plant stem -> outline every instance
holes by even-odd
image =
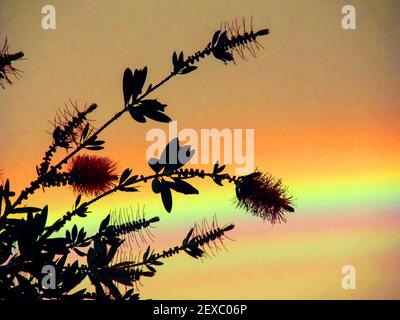
[[[149,259],[138,262],[133,261],[131,262],[125,262],[118,264],[114,265],[115,268],[119,268],[124,269],[134,268],[142,266],[157,260],[167,258],[180,253],[182,251],[189,249],[193,246],[193,242],[197,247],[202,247],[206,245],[210,242],[214,241],[223,237],[225,233],[233,229],[235,225],[231,224],[221,228],[217,227],[194,237],[189,242],[185,243],[185,241],[180,245],[174,247],[167,250],[164,250],[160,253],[156,253],[151,255],[151,262]]]
[[[83,142],[78,146],[69,154],[55,165],[51,167],[50,171],[33,181],[32,181],[30,186],[21,191],[18,197],[11,206],[9,210],[3,214],[0,218],[0,222],[6,218],[11,211],[19,205],[28,198],[29,194],[33,194],[40,186],[44,179],[49,173],[53,173],[61,168],[65,164],[74,156],[84,148],[86,147],[87,143]],[[109,126],[123,115],[123,114],[129,110],[126,107],[117,113],[110,119],[106,122],[89,137],[84,141],[89,141],[92,137],[97,136],[102,132]],[[164,84],[178,73],[172,72],[166,77],[156,85],[148,90],[143,94],[137,98],[136,102],[139,102],[151,93]]]
[[[120,184],[97,196],[88,201],[83,203],[72,211],[66,213],[63,217],[52,224],[41,238],[47,238],[55,232],[59,231],[65,224],[69,220],[79,212],[80,208],[84,207],[88,207],[92,204],[113,193],[119,191],[123,191],[123,187],[130,187],[135,185],[141,182],[146,182],[158,178],[170,177],[171,178],[190,179],[196,177],[202,178],[207,177],[214,178],[212,177],[218,176],[222,179],[227,180],[230,182],[236,182],[237,178],[228,174],[218,174],[192,171],[188,171],[186,174],[182,169],[167,173],[159,173],[147,176],[142,176],[133,183],[129,184]]]

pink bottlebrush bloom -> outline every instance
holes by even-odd
[[[294,208],[292,206],[292,199],[286,193],[287,189],[282,184],[281,180],[274,177],[272,175],[266,174],[257,171],[250,174],[239,178],[236,187],[236,194],[237,196],[236,203],[239,208],[243,208],[248,212],[265,220],[269,221],[273,224],[277,223],[286,222],[285,212],[294,212]]]
[[[104,157],[92,155],[78,155],[71,160],[68,170],[70,177],[70,182],[72,185],[75,192],[80,194],[84,194],[88,196],[94,195],[96,196],[108,190],[114,186],[114,182],[118,179],[118,175],[116,173],[116,164],[107,157]]]

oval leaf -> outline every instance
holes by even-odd
[[[163,187],[161,191],[161,196],[164,207],[168,213],[170,213],[172,209],[172,196],[170,188],[166,187]]]
[[[132,72],[130,68],[126,68],[124,72],[123,79],[123,93],[125,106],[128,104],[130,99],[132,95],[132,93],[131,89],[133,85],[133,76]]]

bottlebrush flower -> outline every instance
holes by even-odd
[[[236,203],[239,208],[243,208],[248,212],[263,219],[269,221],[273,224],[277,223],[286,222],[285,212],[294,212],[294,208],[292,206],[292,199],[286,193],[287,189],[282,184],[281,180],[274,177],[272,175],[266,174],[257,171],[250,174],[239,178],[236,184]]]
[[[114,182],[118,179],[116,172],[116,164],[107,157],[104,157],[92,155],[78,155],[71,160],[68,170],[70,177],[70,183],[76,193],[83,194],[89,196],[94,195],[96,196],[108,190],[114,186]]]
[[[7,76],[12,75],[16,77],[16,78],[21,77],[21,71],[12,66],[12,62],[23,58],[24,54],[21,50],[21,52],[13,53],[9,54],[9,48],[8,43],[6,38],[3,46],[0,50],[0,85],[3,89],[5,88],[4,81],[9,84],[11,85],[12,83],[11,79]]]
[[[250,22],[246,29],[246,22],[244,16],[241,22],[237,18],[231,22],[227,21],[221,24],[221,34],[225,34],[225,40],[222,42],[226,49],[227,47],[228,58],[229,56],[233,59],[227,59],[234,62],[234,54],[236,53],[240,58],[245,59],[245,52],[249,52],[253,57],[256,57],[256,51],[260,51],[259,50],[264,47],[257,41],[258,36],[263,36],[269,34],[269,30],[267,29],[260,30],[256,32],[253,29],[253,20],[252,16]]]
[[[51,122],[54,128],[52,135],[57,145],[69,149],[71,142],[78,146],[86,136],[90,135],[94,127],[92,126],[91,122],[87,117],[90,113],[97,109],[97,104],[93,103],[88,106],[85,104],[81,109],[76,101],[74,102],[70,99],[70,104],[72,107],[72,111],[67,104],[64,104],[64,108],[57,111],[54,121]]]
[[[236,19],[231,22],[225,22],[221,24],[221,28],[215,32],[207,47],[183,60],[183,51],[179,56],[179,59],[175,52],[173,59],[175,68],[181,73],[186,73],[194,70],[198,67],[192,65],[196,62],[212,53],[214,57],[224,62],[225,64],[230,61],[235,62],[234,55],[236,54],[245,60],[245,53],[248,52],[254,57],[259,49],[264,47],[258,42],[258,37],[269,35],[269,29],[263,29],[256,31],[253,30],[253,23],[251,18],[250,24],[246,29],[246,23],[244,17],[242,21]]]

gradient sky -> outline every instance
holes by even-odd
[[[93,233],[101,220],[110,210],[144,204],[147,216],[160,216],[161,221],[153,231],[156,237],[154,247],[160,249],[174,245],[182,240],[191,224],[216,214],[221,225],[232,222],[237,226],[230,236],[236,241],[226,243],[228,250],[202,263],[184,255],[167,260],[154,278],[144,280],[140,291],[143,298],[207,298],[297,299],[400,298],[400,110],[400,31],[398,27],[399,1],[294,1],[148,1],[51,1],[57,11],[57,30],[44,31],[41,27],[41,9],[48,1],[3,0],[0,4],[0,40],[8,37],[11,50],[24,50],[27,59],[17,64],[24,72],[23,78],[0,92],[0,166],[3,178],[9,177],[15,191],[28,184],[35,174],[35,167],[52,138],[46,133],[57,109],[71,98],[81,104],[95,102],[101,106],[93,117],[98,126],[122,108],[123,101],[121,85],[123,69],[149,66],[149,82],[157,82],[170,72],[172,52],[180,49],[189,54],[205,46],[222,21],[253,16],[255,28],[270,28],[271,34],[261,40],[265,48],[256,57],[225,66],[213,58],[202,61],[197,72],[173,80],[152,95],[168,105],[167,114],[178,121],[179,128],[255,128],[255,166],[283,179],[296,201],[296,211],[285,225],[271,226],[235,208],[232,202],[234,191],[230,185],[223,189],[210,182],[193,181],[200,191],[198,196],[175,196],[172,214],[165,213],[158,195],[151,194],[146,184],[138,194],[117,194],[96,205],[87,221],[77,221]],[[150,173],[145,160],[146,132],[153,127],[167,128],[154,122],[141,125],[126,116],[105,131],[106,149],[101,153],[117,161],[120,171],[129,166],[136,173]],[[29,203],[36,206],[49,203],[52,221],[71,208],[75,195],[68,189],[41,191]],[[352,3],[357,11],[357,30],[343,30],[341,26],[341,7]],[[357,290],[341,289],[341,267],[354,264],[357,274]]]

